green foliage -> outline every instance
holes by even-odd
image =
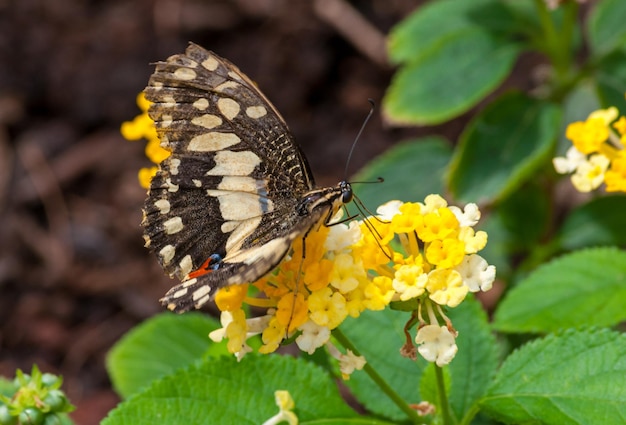
[[[456,356],[447,368],[439,368],[417,356],[417,361],[401,356],[397,351],[416,334],[412,323],[408,338],[403,327],[413,319],[400,302],[383,311],[366,311],[359,317],[346,320],[335,334],[337,342],[367,358],[366,368],[355,372],[340,386],[360,408],[358,415],[339,394],[335,359],[318,350],[314,356],[293,357],[246,355],[241,362],[225,355],[224,345],[211,343],[206,334],[220,325],[196,314],[159,316],[134,330],[113,349],[108,358],[108,369],[117,392],[127,399],[106,418],[104,425],[171,423],[262,423],[278,413],[273,391],[288,390],[295,402],[295,412],[302,424],[380,424],[403,423],[472,424],[516,423],[549,424],[622,424],[626,402],[623,380],[626,364],[626,340],[622,333],[608,329],[626,321],[626,233],[624,228],[625,195],[579,198],[563,193],[571,185],[558,181],[550,159],[572,144],[563,137],[568,122],[585,119],[592,110],[613,105],[625,112],[626,70],[626,1],[606,0],[592,3],[578,25],[580,8],[574,1],[565,1],[558,10],[549,11],[542,0],[441,0],[428,2],[390,31],[389,56],[398,69],[383,102],[384,114],[390,122],[419,125],[439,124],[480,106],[454,144],[435,136],[402,142],[366,166],[353,180],[370,181],[383,176],[385,183],[354,186],[356,194],[370,208],[391,200],[416,201],[431,193],[447,194],[453,203],[479,202],[483,216],[480,227],[490,235],[486,249],[479,254],[496,267],[503,300],[495,306],[492,322],[474,297],[445,312],[458,332]],[[509,76],[521,54],[541,57],[551,72],[532,91],[524,87],[496,91]],[[436,408],[434,416],[418,417],[413,408],[423,401]]]
[[[612,326],[626,320],[626,252],[611,248],[597,248],[574,252],[563,256],[538,268],[517,284],[498,307],[495,316],[494,325],[496,329],[508,332],[552,332],[581,325]]]
[[[626,371],[626,337],[622,334],[604,329],[590,329],[585,331],[569,331],[529,343],[508,357],[499,370],[491,388],[481,401],[481,408],[492,417],[505,423],[535,423],[561,425],[566,424],[621,424],[626,414],[626,394],[623,383],[623,378]]]
[[[330,376],[322,369],[301,359],[276,356],[271,357],[248,355],[239,363],[232,357],[215,357],[208,361],[183,369],[156,381],[152,386],[118,406],[101,424],[108,425],[169,423],[206,424],[209,417],[211,423],[235,424],[260,424],[277,413],[278,409],[274,400],[274,391],[287,389],[295,401],[295,410],[301,423],[347,424],[372,423],[360,421],[357,414],[342,401],[337,388]]]
[[[62,378],[48,373],[42,373],[37,366],[33,365],[31,373],[27,375],[18,369],[15,378],[11,381],[4,379],[0,379],[0,425],[44,425],[53,424],[72,425],[72,421],[68,418],[67,413],[73,411],[75,407],[71,405],[64,392],[60,390],[62,383]]]
[[[224,344],[210,344],[208,333],[220,327],[220,323],[213,319],[197,313],[192,313],[185,315],[177,315],[170,313],[165,313],[151,319],[134,329],[121,340],[110,352],[107,357],[107,368],[114,387],[120,396],[127,397],[131,395],[158,378],[181,368],[188,366],[207,354],[227,354]]]

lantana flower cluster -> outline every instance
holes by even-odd
[[[251,285],[265,294],[262,298],[248,296],[247,284],[222,288],[216,296],[216,304],[221,311],[223,327],[209,335],[217,341],[228,337],[228,349],[239,358],[251,350],[245,341],[252,335],[260,334],[263,344],[259,351],[264,354],[275,351],[286,337],[297,335],[295,342],[301,350],[312,354],[317,348],[329,344],[331,332],[349,316],[357,318],[364,310],[382,310],[392,302],[413,302],[417,307],[418,332],[415,341],[422,356],[441,365],[449,363],[456,352],[456,332],[442,310],[443,306],[454,307],[460,304],[469,292],[485,291],[490,289],[495,278],[495,269],[476,253],[486,245],[487,233],[473,229],[480,216],[477,206],[471,203],[463,211],[455,207],[448,207],[446,201],[438,195],[429,195],[423,203],[390,202],[377,209],[378,215],[361,221],[324,226],[309,233],[306,239],[306,255],[302,255],[302,239],[295,244],[291,255],[272,273]],[[330,349],[331,354],[336,353],[341,365],[351,372],[362,359]],[[262,317],[245,318],[245,304],[268,309]],[[414,358],[413,343],[407,342],[403,353]]]
[[[141,187],[148,189],[152,178],[156,173],[158,168],[157,166],[170,155],[169,151],[161,147],[160,143],[153,120],[148,115],[148,109],[151,103],[145,98],[145,94],[142,91],[136,98],[137,105],[143,112],[132,120],[123,123],[120,130],[123,137],[130,141],[134,141],[146,139],[147,143],[145,149],[145,153],[148,159],[155,165],[148,167],[144,167],[139,170],[138,177]]]
[[[626,191],[626,130],[626,117],[620,115],[616,107],[593,111],[585,121],[580,121],[569,124],[566,130],[566,137],[572,141],[573,146],[568,149],[565,157],[557,157],[552,160],[557,172],[561,174],[571,174],[571,182],[579,192],[590,192],[605,183],[607,192]]]
[[[322,224],[294,243],[291,251],[272,273],[255,282],[221,288],[214,299],[221,313],[222,327],[208,335],[215,341],[227,340],[227,349],[239,359],[252,350],[248,343],[250,337],[259,335],[262,342],[259,353],[273,353],[286,338],[294,338],[300,350],[310,353],[323,346],[339,361],[341,373],[346,380],[351,373],[364,367],[366,359],[348,350],[344,354],[331,344],[331,333],[348,317],[357,318],[364,310],[383,310],[391,304],[393,308],[413,311],[405,329],[407,341],[400,351],[412,359],[418,351],[424,358],[441,366],[450,362],[457,351],[455,340],[457,334],[442,308],[459,306],[469,292],[489,291],[495,278],[495,268],[477,254],[487,244],[487,233],[473,229],[481,216],[476,204],[468,204],[464,210],[451,206],[439,195],[430,195],[421,203],[389,202],[379,207],[375,216],[345,224],[337,214],[328,226]],[[122,125],[122,135],[129,140],[148,138],[146,154],[156,165],[168,156],[169,152],[159,146],[153,123],[147,114],[149,104],[141,94],[137,99],[143,113],[133,120]],[[141,169],[140,176],[141,186],[148,187],[157,167]],[[417,324],[416,349],[409,331]],[[260,310],[264,313],[250,318],[247,312]]]

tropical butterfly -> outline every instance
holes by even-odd
[[[165,272],[180,279],[181,283],[171,288],[160,301],[171,310],[181,312],[200,307],[212,298],[220,287],[256,281],[272,270],[288,252],[296,239],[303,238],[313,229],[327,224],[339,209],[353,198],[351,185],[344,180],[332,187],[317,189],[306,159],[280,114],[249,78],[230,62],[195,44],[190,44],[185,53],[171,56],[164,62],[159,62],[145,90],[146,98],[152,103],[148,114],[154,121],[162,146],[171,152],[152,180],[144,208],[143,228],[146,246],[156,253]]]

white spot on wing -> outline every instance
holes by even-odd
[[[163,100],[160,104],[162,107],[167,108],[172,108],[176,106],[178,104],[177,103],[173,96],[169,95],[165,95],[167,96],[163,96]]]
[[[222,119],[218,116],[210,114],[205,114],[200,116],[194,117],[191,121],[193,124],[210,129],[214,128],[222,124]]]
[[[240,106],[237,102],[232,99],[228,98],[220,98],[217,103],[217,106],[219,110],[228,120],[232,120],[239,114],[240,110]]]
[[[175,71],[174,71],[173,75],[176,79],[188,81],[188,80],[192,80],[196,78],[196,73],[194,70],[187,68],[179,68]]]
[[[218,199],[220,206],[220,212],[224,220],[243,220],[259,216],[263,214],[263,206],[258,195],[242,192],[225,192],[221,190],[207,190],[207,194]]]
[[[226,243],[226,250],[229,251],[234,250],[238,250],[241,246],[244,240],[257,228],[261,221],[261,217],[256,217],[249,219],[242,222],[235,222],[238,224],[234,228],[233,233],[229,237]]]
[[[160,123],[161,127],[168,127],[172,124],[173,120],[172,116],[168,114],[165,114],[161,116],[161,120]]]
[[[172,298],[179,298],[186,295],[188,291],[188,289],[187,288],[183,288],[175,292],[172,296]]]
[[[192,179],[192,181],[195,187],[201,188],[202,184],[201,180],[196,179]]]
[[[174,234],[180,232],[183,228],[184,226],[181,217],[173,217],[163,222],[164,229],[166,234]]]
[[[246,108],[246,115],[250,117],[251,118],[257,119],[262,117],[266,115],[267,111],[265,107],[261,105],[257,106],[253,106]]]
[[[235,229],[241,222],[237,221],[225,221],[221,226],[220,230],[224,233],[229,233]]]
[[[159,255],[161,256],[163,263],[163,264],[168,265],[171,261],[173,258],[175,254],[175,247],[172,245],[167,245],[159,251]]]
[[[198,308],[204,304],[209,301],[210,297],[209,295],[205,295],[205,296],[195,302],[194,306],[196,307],[194,308]]]
[[[170,204],[168,200],[164,199],[158,199],[154,204],[161,214],[168,214],[170,211]]]
[[[193,103],[193,107],[199,110],[204,110],[208,107],[209,103],[207,99],[205,98],[200,98]]]
[[[232,133],[209,132],[193,137],[188,146],[188,150],[200,152],[219,151],[240,143],[241,139],[236,134]]]
[[[261,162],[260,158],[253,152],[249,151],[234,152],[232,151],[221,151],[216,153],[214,159],[216,166],[207,172],[206,175],[229,176],[249,176]]]
[[[251,177],[243,176],[224,176],[221,181],[217,188],[218,189],[226,191],[237,191],[253,193],[257,193],[259,189],[265,188],[265,182],[262,180],[258,180]]]
[[[190,255],[186,255],[179,263],[181,274],[185,276],[193,269],[193,264],[192,259]]]
[[[167,188],[169,192],[177,192],[179,188],[179,185],[177,185],[173,184],[170,178],[167,178],[165,181]]]
[[[217,60],[214,57],[210,56],[200,64],[205,68],[210,71],[215,71],[217,68],[219,64]]]
[[[179,169],[178,168],[181,162],[180,159],[176,158],[172,158],[170,161],[170,173],[173,175],[177,175],[179,171]]]
[[[207,285],[203,285],[194,291],[192,297],[194,301],[196,301],[206,296],[211,292],[211,288]]]
[[[230,89],[229,88],[235,89],[239,87],[239,83],[232,81],[227,81],[219,85],[214,88],[214,91],[221,93],[226,89]]]
[[[197,278],[195,278],[182,282],[182,286],[186,288],[195,284],[196,282],[197,284]]]

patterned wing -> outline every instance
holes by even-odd
[[[183,284],[173,288],[163,300],[172,309],[179,311],[197,307],[208,300],[220,286],[254,281],[272,269],[283,257],[296,237],[310,228],[313,224],[301,223],[298,204],[303,196],[313,188],[313,180],[306,161],[279,113],[249,79],[234,65],[197,45],[191,44],[184,54],[171,56],[166,62],[158,63],[145,91],[147,99],[153,103],[149,111],[163,146],[173,153],[162,164],[152,183],[144,209],[145,242],[157,255],[164,269],[171,275],[183,280]]]

